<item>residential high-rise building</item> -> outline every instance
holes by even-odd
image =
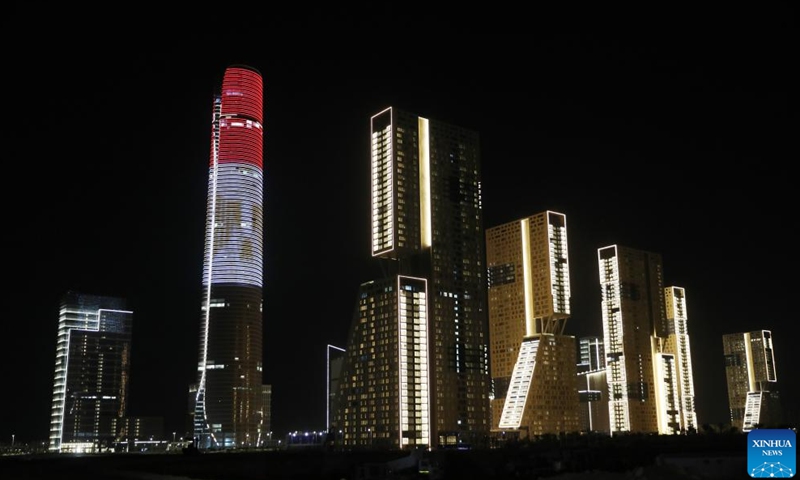
[[[486,442],[489,430],[488,396],[489,389],[483,224],[481,195],[479,135],[474,131],[389,107],[370,117],[371,185],[371,253],[384,267],[385,277],[362,284],[348,337],[339,390],[339,404],[331,429],[342,430],[344,446],[393,448],[442,447]]]
[[[680,427],[682,431],[697,430],[698,426],[695,405],[695,397],[691,351],[687,323],[688,316],[685,289],[675,286],[665,287],[666,316],[668,328],[664,345],[664,352],[673,354],[675,358],[678,390],[680,402]]]
[[[620,432],[659,433],[659,408],[657,404],[655,368],[669,369],[672,364],[666,356],[657,358],[656,333],[661,328],[666,331],[662,261],[659,254],[613,245],[598,249],[601,301],[608,388],[610,430],[612,434]]]
[[[204,259],[202,282],[203,290],[198,371],[194,410],[194,432],[200,448],[239,448],[261,445],[265,416],[269,408],[262,403],[269,398],[269,386],[262,384],[262,342],[263,243],[264,231],[263,204],[263,83],[261,75],[256,69],[242,65],[233,65],[225,70],[220,93],[213,98]]]
[[[783,421],[783,417],[779,394],[777,390],[777,375],[771,330],[757,330],[750,332],[723,334],[723,347],[731,421],[733,426],[743,431],[749,431],[758,426],[775,426]]]
[[[52,408],[51,413],[49,450],[53,452],[92,453],[104,452],[113,447],[125,419],[129,386],[133,312],[127,308],[126,301],[121,298],[66,292],[60,301]]]
[[[686,293],[682,287],[664,287],[662,260],[659,254],[617,245],[598,248],[598,255],[606,364],[606,379],[608,387],[609,428],[612,434],[623,432],[673,434],[696,429],[697,425],[691,355],[687,325]]]
[[[486,236],[491,373],[495,393],[491,401],[492,428],[497,431],[524,431],[523,436],[566,433],[579,431],[578,393],[574,379],[576,375],[576,338],[563,333],[570,314],[570,289],[566,216],[558,212],[546,211],[532,216],[487,229]]]

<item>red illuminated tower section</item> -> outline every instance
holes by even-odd
[[[221,91],[214,99],[213,108],[203,275],[203,290],[199,361],[194,413],[194,429],[200,448],[239,448],[257,446],[263,441],[263,426],[267,424],[264,389],[269,388],[262,384],[263,210],[263,82],[258,70],[245,66],[230,66],[224,73]]]

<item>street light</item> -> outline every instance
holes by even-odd
[[[176,440],[176,432],[172,432],[173,438],[173,444]]]
[[[15,439],[15,434],[12,434],[12,440],[11,445],[12,449],[14,447]]]

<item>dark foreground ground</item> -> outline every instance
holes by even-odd
[[[402,452],[345,452],[318,450],[298,450],[258,452],[223,452],[192,455],[170,454],[119,454],[74,456],[62,455],[0,457],[0,480],[123,480],[248,480],[281,479],[294,480],[317,479],[327,480],[440,479],[477,479],[550,478],[554,480],[679,479],[750,479],[746,471],[746,435],[699,435],[675,437],[640,437],[527,443],[487,450],[423,452],[422,458],[431,465],[431,473],[420,473],[418,460]]]

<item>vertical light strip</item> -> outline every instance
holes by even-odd
[[[431,192],[430,181],[430,151],[429,120],[419,116],[418,122],[419,138],[419,159],[420,215],[421,245],[423,248],[432,246]]]
[[[777,382],[777,375],[776,371],[773,346],[771,340],[771,331],[762,330],[761,333],[764,355],[765,368],[767,381],[772,382]],[[766,334],[770,332],[770,336]]]
[[[208,242],[206,263],[208,276],[205,294],[205,309],[202,328],[203,334],[203,343],[202,360],[197,369],[202,369],[195,399],[195,415],[194,424],[197,425],[197,405],[201,405],[202,409],[201,421],[205,426],[206,430],[210,432],[210,426],[208,425],[205,404],[206,369],[208,353],[208,341],[210,318],[211,291],[213,280],[214,241],[215,237],[217,189],[217,173],[219,165],[219,119],[217,116],[214,120],[214,143],[212,149],[212,163],[210,175],[210,201],[208,217],[208,230],[206,241]],[[218,116],[221,107],[218,102],[215,107]]]
[[[525,314],[526,332],[526,336],[530,336],[536,333],[536,328],[534,323],[533,312],[532,284],[531,271],[530,233],[529,230],[529,219],[525,218],[520,223],[521,233],[523,273],[524,287]]]
[[[399,372],[398,379],[399,396],[398,435],[398,445],[403,448],[409,445],[413,439],[414,448],[423,444],[430,446],[430,406],[429,355],[428,340],[429,330],[427,296],[427,281],[422,278],[398,276],[397,281],[398,357]],[[414,376],[409,370],[410,362],[414,362]],[[418,396],[424,398],[424,403],[418,404],[416,400]],[[408,438],[403,438],[403,432],[408,432]]]
[[[399,367],[398,384],[398,389],[400,402],[399,406],[398,444],[402,449],[403,445],[403,431],[408,429],[407,425],[408,409],[408,387],[407,354],[406,327],[406,299],[402,289],[401,276],[398,276],[396,285],[397,305],[397,310],[396,314],[398,322],[398,327],[397,331],[398,339],[398,363]]]
[[[431,445],[431,398],[430,377],[431,365],[429,348],[431,335],[430,331],[428,283],[427,279],[421,279],[424,287],[423,302],[419,309],[420,320],[423,324],[420,333],[425,337],[420,339],[421,348],[424,348],[424,354],[419,357],[425,361],[424,370],[421,377],[424,384],[424,396],[425,402],[424,407],[422,428],[424,429],[423,443],[429,446]]]
[[[327,358],[326,360],[327,366],[326,375],[327,379],[326,386],[326,407],[326,431],[329,431],[330,427],[330,392],[331,370],[331,349],[335,349],[340,352],[344,352],[345,350],[339,347],[333,346],[335,345],[328,344],[326,354]]]
[[[595,346],[595,364],[593,367],[590,365],[590,370],[596,370],[600,368],[602,364],[600,355],[601,351],[600,345],[599,338],[594,338],[593,342]],[[591,343],[590,345],[590,356],[591,354]]]
[[[666,402],[664,401],[666,397],[664,392],[665,388],[663,384],[664,364],[664,357],[658,352],[659,348],[657,345],[658,341],[657,337],[650,336],[652,365],[654,377],[654,394],[658,431],[661,435],[665,433],[664,428],[666,422],[664,409],[666,408]]]
[[[330,433],[330,381],[331,377],[330,372],[330,349],[331,345],[328,343],[326,351],[326,432]]]
[[[753,359],[753,354],[751,344],[751,336],[749,332],[743,333],[744,339],[744,344],[745,348],[746,360],[748,379],[748,392],[756,391],[755,370]]]
[[[589,396],[588,407],[588,422],[590,431],[594,430],[593,423],[593,417],[592,413],[593,407],[592,408],[593,403],[591,400],[591,396]],[[586,388],[587,392],[591,391],[591,384],[590,379],[591,373],[586,373]],[[587,393],[587,395],[591,395],[589,394]],[[590,369],[591,371],[591,366]]]
[[[57,357],[63,356],[63,368],[56,372],[54,385],[63,385],[59,393],[53,396],[58,398],[53,402],[58,404],[60,413],[57,425],[58,431],[57,438],[50,435],[50,443],[49,447],[51,451],[61,452],[63,440],[63,427],[66,396],[67,381],[69,368],[69,347],[71,339],[72,328],[68,327],[67,322],[67,317],[68,309],[65,305],[60,311],[58,340]],[[62,335],[66,337],[66,345],[62,345],[61,339]],[[57,447],[54,448],[54,440],[57,440]]]

